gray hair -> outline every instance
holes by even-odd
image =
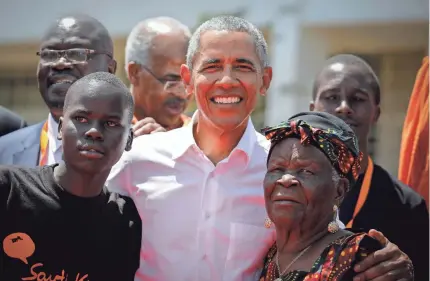
[[[268,53],[267,49],[267,44],[263,35],[261,31],[251,23],[244,19],[238,17],[232,16],[218,16],[220,17],[215,17],[201,24],[191,37],[187,53],[187,57],[186,62],[188,67],[192,69],[193,60],[195,55],[198,51],[200,46],[200,39],[203,33],[207,31],[221,31],[240,32],[244,32],[250,35],[254,40],[256,51],[261,64],[262,68],[269,66]]]
[[[142,65],[147,65],[150,61],[150,56],[149,51],[152,45],[153,39],[158,35],[172,30],[181,31],[187,38],[191,38],[191,33],[188,27],[174,18],[168,17],[158,17],[147,19],[137,24],[132,30],[127,39],[125,50],[125,63],[127,64],[133,61]]]

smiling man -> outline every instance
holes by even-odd
[[[411,258],[415,268],[415,280],[429,280],[428,264],[429,260],[429,215],[425,202],[421,196],[391,175],[382,167],[373,163],[368,151],[368,137],[372,126],[376,124],[381,113],[380,104],[381,99],[378,79],[369,65],[361,59],[352,55],[338,55],[329,59],[315,80],[313,94],[313,100],[310,106],[311,110],[326,112],[341,118],[350,126],[358,137],[359,147],[364,154],[361,174],[356,183],[347,194],[340,208],[340,218],[346,226],[367,231],[373,228],[381,231],[389,239],[400,247]],[[381,141],[384,142],[383,135]]]
[[[117,280],[132,281],[139,266],[141,239],[141,221],[133,201],[129,198],[107,191],[105,182],[112,167],[120,158],[123,152],[130,149],[133,139],[130,125],[133,112],[133,98],[125,85],[112,74],[105,72],[97,72],[86,76],[76,82],[69,88],[64,107],[64,116],[59,119],[59,137],[64,147],[64,163],[29,168],[5,165],[0,167],[0,220],[2,224],[0,232],[0,280],[90,280],[94,281]]]
[[[270,143],[254,129],[250,116],[255,107],[258,95],[265,95],[271,82],[272,69],[269,65],[266,42],[261,32],[254,25],[243,19],[230,16],[222,16],[211,19],[200,26],[190,39],[186,64],[181,66],[181,76],[188,93],[195,95],[198,109],[187,126],[166,132],[142,136],[135,139],[132,150],[124,154],[122,158],[113,168],[107,183],[109,189],[132,197],[142,217],[143,232],[140,268],[135,280],[210,280],[251,281],[258,280],[263,264],[263,257],[274,242],[275,236],[274,230],[265,228],[266,211],[264,206],[263,181],[266,171],[266,162]],[[379,260],[371,257],[364,260],[372,272],[381,273],[381,269],[375,268],[380,262],[395,262],[387,270],[399,270],[404,274],[406,266],[396,259],[402,254],[391,242],[377,254]],[[379,279],[383,281],[390,281],[393,279]]]
[[[78,79],[90,73],[101,71],[116,73],[116,63],[113,57],[113,45],[110,35],[104,26],[94,18],[84,15],[69,15],[61,18],[50,26],[43,37],[39,50],[37,54],[40,58],[37,73],[39,88],[42,97],[49,109],[48,119],[38,124],[19,130],[0,138],[0,164],[13,164],[31,167],[56,163],[62,160],[61,142],[57,140],[58,119],[61,117],[66,93],[71,84]]]

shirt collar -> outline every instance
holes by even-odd
[[[51,152],[55,152],[60,148],[62,144],[60,140],[58,140],[58,124],[54,119],[51,114],[49,114],[48,119],[48,145]]]
[[[198,110],[196,110],[193,115],[190,122],[182,128],[176,129],[176,132],[182,135],[178,139],[178,143],[172,155],[174,160],[183,155],[191,146],[200,151],[195,141],[193,134],[193,125],[197,122],[198,116]],[[246,156],[246,164],[248,164],[251,158],[255,143],[257,142],[257,134],[250,117],[247,122],[248,122],[246,129],[237,146],[234,148],[229,157],[238,151],[244,152]]]

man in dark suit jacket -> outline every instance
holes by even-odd
[[[17,130],[27,127],[27,123],[24,119],[14,112],[2,106],[0,106],[0,137]]]
[[[40,50],[37,54],[40,58],[37,72],[39,88],[41,95],[48,107],[50,112],[47,120],[0,137],[0,164],[11,164],[32,167],[60,162],[62,158],[62,151],[61,142],[57,141],[58,127],[58,120],[62,116],[65,96],[68,89],[73,82],[86,75],[94,72],[105,71],[115,74],[116,68],[116,62],[113,58],[113,42],[106,28],[94,18],[81,14],[62,17],[50,26],[42,39]]]

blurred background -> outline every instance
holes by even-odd
[[[361,56],[371,65],[379,77],[382,89],[381,117],[372,134],[371,151],[375,160],[393,174],[397,173],[402,127],[415,77],[424,56],[428,54],[429,40],[429,4],[427,0],[285,0],[258,1],[224,0],[211,1],[189,0],[180,1],[168,0],[151,1],[120,0],[72,0],[64,1],[42,0],[35,1],[23,0],[1,0],[0,19],[0,104],[20,114],[31,124],[46,119],[47,109],[37,89],[36,71],[39,40],[49,24],[59,16],[72,12],[82,12],[95,17],[107,27],[114,39],[115,47],[115,58],[119,64],[117,74],[127,84],[124,69],[124,50],[126,38],[133,27],[140,21],[148,17],[163,16],[174,17],[194,30],[200,23],[213,16],[224,14],[236,15],[249,20],[262,29],[268,42],[274,77],[267,97],[261,99],[252,119],[257,129],[283,120],[295,113],[308,109],[313,78],[325,59],[337,53],[351,53]],[[192,103],[187,111],[190,115],[196,108]],[[384,134],[384,143],[378,140]]]

